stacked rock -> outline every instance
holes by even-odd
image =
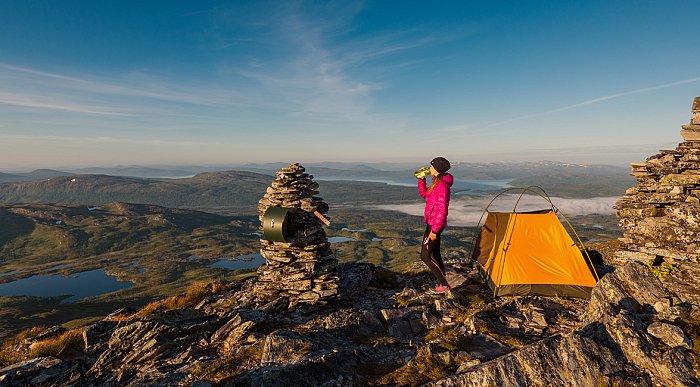
[[[626,231],[621,241],[626,244],[626,250],[617,253],[619,259],[654,259],[658,257],[695,261],[700,261],[700,97],[696,97],[692,106],[692,116],[690,125],[683,125],[681,134],[685,141],[679,144],[675,150],[663,150],[659,153],[646,159],[646,163],[632,163],[632,175],[637,179],[637,186],[627,190],[625,196],[615,203],[620,226]]]
[[[261,253],[267,262],[258,269],[258,280],[254,288],[260,301],[270,301],[282,296],[289,298],[291,306],[298,303],[321,304],[338,295],[338,278],[336,274],[337,260],[334,256],[320,219],[315,213],[326,214],[329,208],[322,198],[314,196],[318,194],[318,183],[313,182],[313,176],[305,173],[305,168],[295,163],[278,171],[274,180],[259,203],[258,207],[261,224],[267,209],[273,206],[288,209],[286,230],[287,242],[281,242],[261,239]]]

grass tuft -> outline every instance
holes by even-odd
[[[58,357],[69,352],[74,351],[82,350],[84,346],[83,334],[79,329],[74,331],[68,331],[59,336],[59,337],[38,342],[31,345],[28,354],[28,358],[46,357],[49,356]]]
[[[44,328],[36,327],[21,332],[13,338],[3,343],[0,347],[0,368],[5,367],[26,360],[34,358],[51,356],[54,357],[63,357],[75,353],[82,352],[84,348],[84,344],[83,335],[81,330],[74,330],[68,331],[57,337],[44,340],[33,343],[27,348],[24,340],[35,337],[44,330]]]
[[[457,367],[453,361],[446,365],[437,355],[433,355],[429,350],[423,348],[418,350],[416,357],[402,366],[378,380],[378,384],[383,385],[407,385],[414,386],[442,378],[455,372]]]
[[[224,282],[216,282],[207,284],[203,282],[195,282],[187,288],[184,295],[179,295],[167,298],[163,300],[155,301],[148,304],[139,311],[133,315],[142,319],[157,311],[167,311],[181,309],[195,306],[210,295],[222,293],[229,289],[229,285]]]

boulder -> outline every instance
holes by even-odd
[[[362,309],[342,309],[326,316],[321,322],[321,326],[327,331],[333,333],[344,333],[351,337],[370,337],[379,336],[385,334],[386,330],[374,310]]]
[[[662,322],[657,322],[650,324],[647,328],[647,332],[651,335],[662,341],[665,344],[672,348],[679,346],[688,349],[692,349],[693,345],[692,341],[686,336],[682,329],[674,325]]]
[[[341,297],[352,300],[364,291],[372,280],[374,271],[375,270],[374,265],[367,263],[343,263],[338,265],[337,269],[337,273],[340,279],[339,284]]]
[[[604,319],[605,315],[615,315],[621,308],[635,312],[653,312],[653,305],[666,299],[670,296],[662,287],[660,282],[652,275],[644,264],[640,262],[631,262],[613,272],[603,277],[592,290],[589,305],[583,319],[584,324]]]

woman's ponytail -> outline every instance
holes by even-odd
[[[428,192],[432,192],[432,191],[442,179],[443,178],[443,174],[438,174],[437,176],[433,176],[431,184],[429,188],[428,187]]]

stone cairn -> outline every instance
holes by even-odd
[[[258,205],[259,217],[262,224],[264,213],[272,206],[288,208],[287,229],[288,242],[278,242],[261,239],[261,253],[267,262],[258,269],[258,279],[255,288],[258,298],[263,301],[271,301],[280,297],[288,297],[291,306],[298,303],[323,304],[338,295],[338,278],[336,274],[337,260],[333,254],[321,221],[314,213],[326,214],[329,208],[322,198],[314,196],[318,194],[318,183],[313,182],[313,176],[305,173],[305,168],[295,163],[278,171],[275,178]]]
[[[617,258],[624,260],[637,259],[647,260],[659,257],[696,262],[700,261],[700,97],[696,97],[692,106],[692,117],[689,125],[683,125],[680,133],[685,141],[679,144],[675,150],[663,150],[659,153],[646,159],[646,163],[632,163],[632,174],[637,180],[637,187],[629,188],[626,193],[616,204],[617,215],[620,219],[619,225],[625,230],[624,238],[619,239],[626,244],[626,249],[617,253]]]

